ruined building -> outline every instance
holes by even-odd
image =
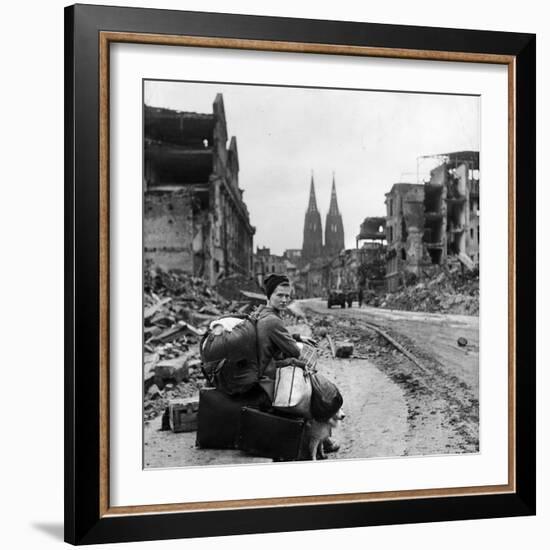
[[[356,248],[359,248],[360,243],[366,244],[371,243],[382,245],[386,238],[386,217],[366,217],[360,226],[360,231],[356,238]]]
[[[263,282],[266,276],[276,273],[279,274],[286,274],[287,260],[282,256],[271,254],[270,248],[264,247],[257,247],[256,252],[253,257],[254,261],[254,276],[260,288],[263,288]]]
[[[302,250],[300,249],[286,249],[283,254],[284,257],[291,262],[295,264],[299,264],[301,262],[302,258]]]
[[[386,217],[366,217],[360,226],[360,231],[356,238],[356,247],[359,252],[359,263],[357,273],[357,285],[367,290],[380,290],[385,289],[386,261]]]
[[[394,291],[403,283],[406,272],[419,276],[431,266],[457,262],[469,269],[479,264],[479,151],[462,151],[426,157],[440,162],[430,173],[429,179],[422,184],[397,183],[386,196],[386,233],[388,250],[386,256],[386,282],[388,291]]]
[[[344,233],[342,217],[339,211],[335,186],[334,173],[333,175],[330,206],[326,217],[325,230],[325,246],[324,251],[325,255],[330,257],[338,253],[345,248],[344,237]]]
[[[396,290],[402,283],[402,274],[405,270],[417,274],[422,262],[423,255],[424,209],[424,184],[396,183],[386,195],[385,201],[387,210],[386,225],[387,250],[386,257],[386,280],[387,290],[391,292]]]
[[[305,216],[303,235],[302,259],[305,263],[321,256],[323,247],[322,238],[322,234],[321,217],[317,207],[313,175],[311,177],[309,204]]]
[[[443,162],[431,171],[429,180],[425,184],[425,197],[424,201],[425,219],[424,242],[432,263],[441,264],[450,256],[456,255],[459,260],[467,264],[471,262],[479,264],[479,151],[462,151],[436,156]]]
[[[145,106],[144,125],[144,258],[167,269],[177,268],[205,279],[211,284],[228,275],[239,274],[249,277],[253,275],[252,259],[254,227],[250,224],[249,215],[238,180],[239,165],[236,138],[232,137],[227,148],[227,128],[222,94],[218,94],[213,104],[213,112],[205,114]]]

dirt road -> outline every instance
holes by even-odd
[[[310,321],[314,324],[319,317],[329,320],[328,324],[337,330],[341,338],[352,337],[355,341],[356,355],[372,356],[377,368],[399,386],[405,395],[408,411],[408,423],[405,454],[410,455],[475,452],[479,450],[479,350],[478,317],[389,310],[368,307],[338,308],[327,309],[325,301],[313,299],[303,301],[301,305],[310,315]],[[420,368],[387,343],[382,349],[367,344],[370,323],[375,324],[417,358]],[[467,344],[461,347],[457,341],[459,337],[465,338]]]
[[[318,371],[335,382],[344,396],[346,418],[336,436],[342,448],[330,458],[361,458],[404,455],[407,429],[407,407],[404,392],[372,363],[366,360],[329,359],[324,352],[318,364]],[[270,459],[249,456],[239,451],[199,449],[195,447],[195,432],[175,434],[169,431],[160,431],[160,416],[145,427],[145,468],[164,467],[179,467],[188,465],[233,464],[271,462]],[[308,327],[302,327],[301,332],[308,333]]]
[[[321,314],[339,317],[349,317],[373,323],[399,334],[407,339],[417,348],[416,352],[420,355],[425,354],[434,358],[445,370],[450,376],[456,376],[467,384],[476,395],[478,391],[479,320],[477,316],[456,315],[390,310],[363,306],[359,308],[355,302],[354,307],[342,309],[338,307],[326,308],[326,300],[312,299],[301,301],[302,307]],[[459,336],[467,339],[467,345],[462,348],[456,343]]]
[[[477,452],[479,447],[478,426],[478,318],[474,317],[384,310],[374,308],[326,309],[326,303],[319,300],[304,300],[301,304],[308,316],[308,323],[292,327],[294,331],[317,336],[321,326],[337,341],[341,339],[353,341],[355,347],[353,356],[348,359],[333,359],[327,338],[320,338],[318,371],[336,382],[343,395],[346,418],[336,436],[342,447],[330,459],[409,456]],[[144,426],[144,464],[145,468],[198,466],[202,465],[270,462],[269,459],[248,456],[238,451],[203,450],[195,448],[195,432],[176,434],[160,430],[160,416]],[[367,326],[373,322],[418,358],[422,370]],[[467,340],[466,347],[460,347],[456,341],[461,336]]]

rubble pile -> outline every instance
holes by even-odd
[[[147,266],[144,275],[144,420],[149,421],[164,411],[170,401],[195,396],[206,383],[202,373],[200,363],[199,344],[208,324],[217,317],[229,313],[244,313],[252,307],[248,301],[231,301],[224,298],[201,279],[177,270],[167,271]]]
[[[242,290],[258,293],[262,293],[263,291],[258,285],[254,278],[236,274],[232,274],[219,280],[216,285],[217,291],[225,298],[231,300],[238,300],[242,299]]]
[[[354,318],[340,318],[330,315],[313,314],[309,311],[308,319],[312,335],[318,342],[318,356],[330,359],[335,357],[344,358],[364,358],[373,359],[382,356],[387,350],[391,348],[385,339],[380,336],[374,331],[368,330],[358,324]]]
[[[367,297],[366,304],[382,308],[424,312],[435,312],[474,315],[479,315],[479,273],[477,269],[463,272],[459,269],[441,271],[438,275],[431,279],[418,282],[414,281],[399,291],[383,296],[372,295]]]

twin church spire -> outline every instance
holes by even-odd
[[[322,256],[332,256],[339,253],[344,247],[344,234],[342,217],[339,211],[335,183],[335,177],[333,172],[331,196],[330,204],[325,223],[325,238],[323,247],[323,239],[321,221],[321,217],[317,207],[313,174],[311,176],[309,201],[304,223],[304,237],[302,251],[302,257],[304,261],[309,261]]]

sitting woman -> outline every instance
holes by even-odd
[[[257,337],[259,368],[259,382],[271,399],[273,399],[273,387],[277,366],[292,364],[303,366],[298,360],[302,351],[296,342],[302,342],[315,346],[316,342],[311,338],[298,335],[291,335],[283,322],[281,315],[292,299],[289,280],[286,275],[272,274],[265,279],[264,284],[268,303],[257,312]]]

